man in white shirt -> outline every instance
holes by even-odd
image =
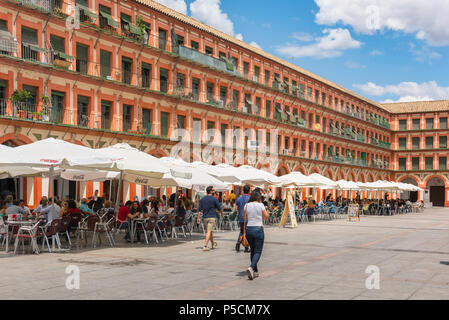
[[[50,223],[52,220],[57,219],[58,219],[60,215],[61,207],[57,204],[55,202],[54,207],[53,216],[52,213],[52,209],[53,205],[52,202],[52,198],[50,198],[48,202],[48,206],[43,209],[40,211],[40,215],[46,215],[47,217],[47,223]]]
[[[48,200],[46,196],[43,196],[41,199],[40,205],[33,210],[33,213],[36,214],[40,212],[42,212],[40,211],[48,206]]]

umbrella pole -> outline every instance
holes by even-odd
[[[117,191],[116,195],[117,195],[116,199],[115,208],[116,215],[116,219],[117,221],[119,206],[120,198],[120,194],[122,182],[123,171],[120,171],[120,173],[119,182],[117,187]]]
[[[51,191],[52,200],[51,217],[52,215],[51,220],[53,220],[55,208],[55,204],[54,189],[54,168],[53,164],[50,168],[50,175]],[[52,249],[54,252],[55,248],[55,237],[53,234],[52,239]],[[49,220],[48,218],[47,220]]]

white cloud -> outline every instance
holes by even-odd
[[[358,32],[366,34],[372,34],[379,30],[388,30],[399,31],[415,35],[417,39],[425,40],[429,45],[438,46],[449,45],[449,1],[445,0],[432,0],[430,1],[418,0],[315,0],[320,10],[315,16],[317,24],[328,25],[335,25],[339,23],[352,26]]]
[[[310,34],[303,32],[296,32],[292,34],[292,36],[293,38],[303,42],[310,42],[314,40],[313,36]]]
[[[428,46],[424,46],[421,48],[416,48],[416,46],[414,43],[410,43],[410,52],[414,55],[416,60],[420,62],[428,62],[432,65],[432,60],[439,59],[442,57],[438,52],[432,51],[430,50]]]
[[[370,52],[370,55],[373,56],[383,55],[385,53],[379,50],[374,50]]]
[[[191,16],[196,19],[215,28],[232,36],[242,36],[239,34],[235,34],[234,29],[234,25],[226,13],[221,10],[221,0],[194,0],[190,5]]]
[[[443,87],[438,85],[436,81],[430,81],[419,84],[415,82],[404,82],[394,85],[381,86],[371,82],[364,84],[354,84],[353,87],[359,90],[364,94],[381,97],[388,95],[392,95],[398,97],[398,101],[416,101],[439,100],[449,99],[449,87]],[[393,102],[394,100],[389,99],[383,102]]]
[[[277,49],[280,54],[297,58],[304,57],[327,58],[338,56],[340,56],[344,50],[358,48],[363,44],[356,40],[352,39],[350,32],[346,29],[337,28],[339,29],[327,29],[323,30],[324,36],[315,39],[315,43],[303,46],[290,44],[284,46]]]
[[[185,1],[183,0],[154,0],[170,8],[183,14],[187,15],[187,5]]]

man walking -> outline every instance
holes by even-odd
[[[217,218],[217,210],[220,211],[222,210],[221,206],[218,200],[215,196],[215,192],[214,187],[210,186],[206,188],[207,195],[200,200],[198,209],[200,217],[202,216],[206,230],[206,234],[205,243],[203,247],[203,251],[209,251],[208,242],[210,241],[212,245],[212,249],[215,249],[217,247],[217,243],[213,239],[213,230],[214,230]]]
[[[243,234],[245,225],[244,218],[244,208],[247,203],[248,203],[250,196],[249,198],[250,187],[249,185],[245,185],[243,189],[244,194],[237,199],[236,204],[236,209],[238,212],[239,216],[240,232],[236,245],[235,249],[238,253],[240,251],[240,247]],[[248,247],[245,247],[245,252],[249,252],[250,251]]]

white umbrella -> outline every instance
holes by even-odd
[[[143,176],[147,178],[161,179],[165,173],[169,173],[170,169],[159,159],[132,147],[125,143],[121,143],[112,146],[94,150],[97,154],[110,157],[114,161],[114,165],[109,170],[122,171],[125,175],[127,174],[139,176]]]
[[[280,177],[279,178],[280,182],[279,186],[286,187],[316,187],[317,185],[317,181],[310,177],[305,175],[300,172],[292,172],[288,174]],[[322,183],[318,185],[322,186]]]
[[[77,167],[84,168],[106,168],[111,166],[112,162],[110,157],[98,155],[93,149],[52,138],[41,140],[28,144],[16,147],[10,152],[14,159],[13,163],[0,157],[0,167],[9,166],[48,167],[59,166],[63,168]]]
[[[340,180],[336,182],[339,190],[359,190],[361,189],[357,183],[352,181]]]
[[[229,190],[229,186],[225,183],[219,180],[205,171],[200,168],[190,164],[180,159],[169,158],[161,158],[161,160],[168,165],[171,169],[176,170],[180,170],[185,171],[191,174],[191,178],[187,179],[194,191],[199,192],[204,192],[208,186],[213,186],[217,192],[224,192]],[[175,182],[177,179],[175,176]],[[182,185],[179,186],[183,187]]]

